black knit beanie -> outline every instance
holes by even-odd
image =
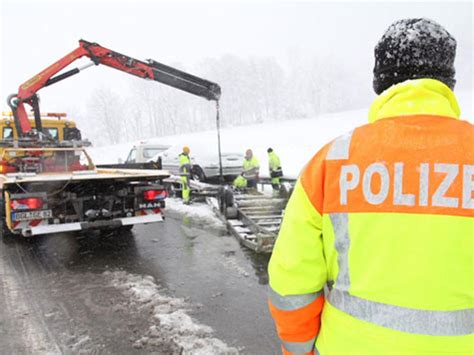
[[[456,40],[439,24],[429,19],[420,18],[418,19],[405,19],[394,22],[386,31],[375,48],[375,61],[373,85],[375,93],[379,94],[391,86],[409,79],[428,78],[437,79],[453,89],[456,81],[455,76],[454,62],[456,50]]]

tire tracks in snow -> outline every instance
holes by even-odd
[[[53,337],[38,309],[32,299],[32,292],[31,285],[24,280],[23,276],[26,271],[21,251],[16,247],[15,257],[20,265],[22,270],[22,275],[11,265],[11,257],[8,261],[4,252],[0,259],[0,285],[2,297],[0,301],[1,309],[1,322],[2,334],[1,335],[2,343],[0,351],[3,354],[13,354],[17,353],[28,354],[61,354],[62,350]]]
[[[150,315],[149,320],[149,328],[134,344],[135,348],[152,350],[154,346],[167,342],[173,354],[209,355],[210,354],[229,355],[238,354],[239,350],[226,344],[213,336],[213,329],[194,320],[187,314],[193,308],[187,301],[181,298],[175,298],[163,295],[163,290],[155,283],[155,279],[151,276],[145,276],[130,274],[123,271],[104,272],[104,276],[109,278],[109,283],[115,287],[130,299],[126,309],[136,311],[146,309]]]

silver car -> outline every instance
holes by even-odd
[[[142,163],[152,161],[156,157],[171,147],[170,145],[158,144],[153,144],[145,142],[141,142],[133,146],[128,155],[124,163]]]
[[[192,172],[193,178],[200,181],[211,180],[219,178],[219,160],[217,152],[210,151],[197,147],[191,147],[191,151],[190,156],[193,167]],[[244,157],[242,153],[224,152],[221,155],[222,159],[223,175],[225,179],[230,181],[242,172],[242,166]],[[169,170],[172,174],[179,175],[179,155],[182,151],[182,145],[176,145],[163,152],[157,154],[151,159],[148,161],[156,161],[161,157],[162,169]]]

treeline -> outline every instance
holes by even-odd
[[[316,117],[318,114],[343,110],[366,105],[370,87],[370,73],[345,69],[343,61],[337,63],[326,58],[303,56],[293,52],[289,57],[287,63],[282,64],[273,58],[253,58],[245,59],[232,55],[203,60],[194,68],[183,68],[179,64],[174,66],[215,82],[221,85],[223,94],[221,100],[221,120],[223,127],[265,122]],[[95,91],[83,111],[74,113],[86,136],[97,145],[113,144],[158,136],[181,134],[215,128],[215,108],[214,103],[157,83],[129,77],[130,89],[126,95],[120,94],[110,87],[103,87]],[[90,127],[91,115],[96,125]],[[353,89],[360,86],[360,90]]]

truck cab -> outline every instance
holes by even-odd
[[[42,115],[41,119],[43,127],[43,131],[47,134],[54,140],[58,142],[73,140],[81,141],[81,132],[77,127],[75,121],[65,118],[68,116],[64,113],[47,113]],[[0,140],[18,140],[18,133],[13,118],[13,114],[10,112],[3,112],[0,121]],[[29,121],[32,127],[35,128],[35,121],[33,117],[29,117]]]

